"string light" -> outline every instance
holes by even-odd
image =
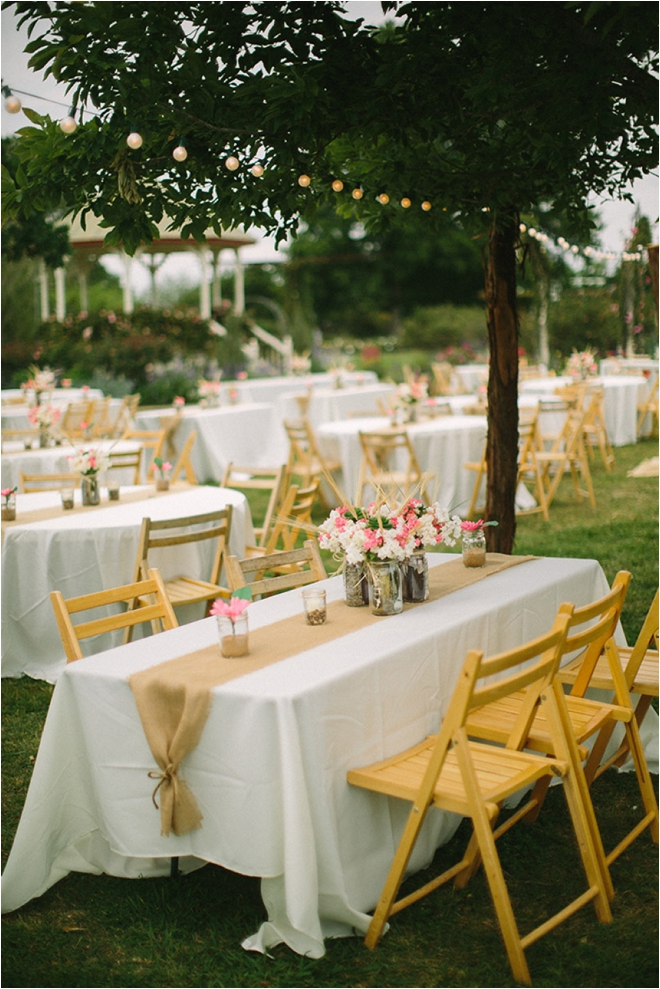
[[[359,187],[355,187],[352,191],[351,195],[354,200],[359,200],[363,198],[363,190]]]
[[[226,158],[224,163],[226,168],[230,171],[235,171],[239,168],[240,164],[239,159],[235,156],[231,155]]]
[[[311,184],[311,178],[306,174],[301,174],[298,178],[298,183],[301,187],[306,188]]]
[[[127,136],[126,141],[129,148],[136,150],[140,148],[143,143],[143,139],[141,135],[137,132],[133,131]]]
[[[15,114],[20,112],[22,108],[21,100],[9,91],[3,104],[5,108],[10,114]]]
[[[421,208],[426,212],[430,211],[432,209],[432,205],[430,201],[426,200],[421,203]]]
[[[71,113],[61,119],[59,122],[60,129],[67,135],[73,134],[77,128],[77,122]]]
[[[341,192],[344,187],[343,181],[339,179],[335,179],[332,183],[332,187],[333,191],[337,192]]]
[[[407,197],[403,197],[400,202],[400,204],[404,209],[408,209],[411,205],[411,200]]]
[[[607,252],[588,246],[581,250],[578,245],[572,245],[562,235],[556,238],[555,247],[563,252],[569,252],[576,256],[582,253],[585,257],[597,260],[615,260],[619,255],[615,252]],[[519,229],[521,233],[527,233],[529,237],[540,243],[547,244],[551,239],[548,234],[537,230],[534,226],[528,228],[525,224],[521,222]],[[641,261],[643,256],[641,250],[633,253],[622,252],[620,256],[623,261]]]
[[[186,160],[188,156],[188,152],[184,145],[180,144],[173,150],[172,155],[174,159],[178,162],[182,162]]]
[[[383,205],[387,205],[390,201],[390,197],[387,193],[381,192],[377,197],[377,201]]]
[[[252,175],[257,178],[261,177],[264,173],[264,167],[258,163],[253,165],[250,170]]]

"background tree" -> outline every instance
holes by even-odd
[[[68,84],[75,107],[95,106],[98,116],[67,138],[52,121],[31,114],[34,128],[24,128],[18,144],[27,182],[8,192],[5,206],[13,215],[60,204],[104,217],[110,243],[122,242],[129,251],[155,235],[155,224],[167,213],[184,234],[202,239],[206,227],[248,222],[284,235],[328,201],[373,231],[388,223],[391,214],[423,204],[431,227],[438,230],[444,209],[487,243],[485,282],[490,353],[487,512],[501,524],[489,530],[491,547],[510,552],[515,532],[518,322],[516,303],[516,252],[520,213],[546,200],[584,227],[589,225],[588,193],[619,193],[629,181],[656,166],[657,87],[651,49],[657,36],[657,8],[648,3],[432,3],[382,3],[383,9],[401,14],[402,22],[380,34],[342,16],[337,2],[225,4],[182,2],[143,6],[125,2],[65,4],[18,2],[15,7],[35,38],[28,46],[32,66]],[[138,129],[144,141],[137,151],[126,147],[126,135]]]

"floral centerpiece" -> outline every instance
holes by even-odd
[[[197,386],[201,404],[206,406],[213,407],[220,405],[221,389],[221,384],[220,380],[206,381],[208,380],[200,380]]]
[[[416,417],[418,408],[428,401],[428,383],[424,380],[414,380],[412,381],[403,383],[398,386],[395,392],[394,401],[394,410],[403,410],[404,416],[404,421],[414,421]]]
[[[568,359],[565,366],[565,372],[573,378],[577,380],[584,380],[589,377],[598,375],[598,366],[595,353],[588,349],[579,352],[574,350]]]
[[[16,486],[2,489],[0,492],[2,499],[1,514],[2,512],[2,521],[13,521],[16,516],[16,503],[15,498],[17,490]]]
[[[93,448],[79,448],[76,453],[66,457],[72,469],[81,475],[82,505],[98,505],[100,500],[99,473],[109,465],[109,459],[103,453]]]
[[[248,651],[248,626],[246,610],[252,598],[252,589],[246,586],[235,590],[228,602],[219,598],[213,604],[210,610],[210,615],[217,617],[219,639],[222,655],[228,658],[244,656]]]
[[[152,468],[155,475],[157,490],[169,490],[169,473],[172,469],[172,463],[160,457],[154,457]]]
[[[309,352],[306,352],[300,355],[295,353],[291,356],[290,367],[291,373],[295,375],[300,375],[307,374],[311,369],[311,360]]]
[[[372,610],[380,614],[396,613],[401,610],[403,598],[402,565],[408,566],[415,555],[442,542],[453,546],[460,535],[460,518],[450,515],[437,504],[427,506],[418,499],[409,499],[400,510],[372,503],[366,508],[345,506],[333,510],[318,530],[320,547],[343,559],[347,603],[352,606],[363,604],[364,580],[368,581],[371,587],[379,585],[381,602],[376,610],[372,599]],[[421,583],[426,585],[426,559],[421,564]],[[393,605],[387,603],[386,585],[396,599]],[[413,600],[424,599],[427,590],[424,585],[424,596]],[[379,564],[389,564],[388,568],[381,568]]]
[[[483,567],[486,562],[486,546],[484,529],[488,526],[497,526],[498,522],[494,520],[486,521],[480,519],[476,521],[463,521],[460,526],[463,536],[462,556],[464,565],[469,568],[476,568]]]
[[[52,428],[60,419],[60,410],[50,405],[36,405],[28,410],[28,421],[39,430],[39,443],[40,447],[44,447],[48,446],[50,439],[50,432]]]
[[[50,393],[54,387],[56,382],[56,374],[49,368],[39,369],[35,364],[29,367],[30,378],[21,387],[27,391],[32,392],[34,404],[39,405],[41,401],[41,396],[45,393]]]

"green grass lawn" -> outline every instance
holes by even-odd
[[[514,985],[482,873],[461,892],[446,887],[392,919],[391,929],[373,953],[357,937],[326,942],[327,955],[317,962],[302,958],[280,945],[267,957],[245,953],[239,943],[266,919],[257,881],[210,865],[186,878],[136,881],[71,873],[39,899],[3,919],[3,986],[176,987],[343,987],[510,986]],[[619,568],[634,574],[622,620],[629,641],[634,640],[658,583],[658,478],[628,479],[626,471],[657,452],[657,444],[648,441],[616,451],[617,463],[611,475],[595,460],[593,470],[598,509],[575,503],[570,481],[563,482],[547,524],[538,515],[519,519],[515,551],[524,554],[597,558],[610,581]],[[535,986],[657,986],[658,898],[657,850],[646,833],[613,865],[613,924],[600,925],[587,907],[527,951]],[[577,856],[573,854],[570,824],[560,789],[553,787],[537,825],[516,828],[502,839],[500,852],[521,930],[529,930],[545,915],[582,888]],[[25,796],[52,688],[26,678],[3,683],[2,855],[6,861]],[[634,774],[606,774],[594,787],[594,800],[606,847],[611,847],[638,812],[639,795]],[[437,851],[438,862],[455,853],[451,844]],[[460,829],[456,841],[466,838]]]

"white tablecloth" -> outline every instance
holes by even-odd
[[[458,365],[454,367],[454,371],[460,380],[465,391],[475,393],[480,386],[488,384],[489,364],[469,364],[467,365]]]
[[[354,414],[360,413],[364,415],[381,411],[379,400],[388,408],[396,391],[396,386],[392,384],[374,382],[361,385],[352,385],[339,389],[324,387],[316,387],[312,389],[307,415],[313,428],[317,429],[323,423],[342,420]],[[277,413],[282,420],[299,420],[301,416],[300,407],[296,401],[296,395],[304,395],[306,390],[301,388],[281,394],[276,402]]]
[[[81,441],[75,446],[66,445],[25,450],[21,443],[10,443],[1,457],[1,479],[3,488],[18,486],[20,471],[31,474],[72,473],[72,469],[67,457],[74,454],[81,449],[94,449],[102,452],[131,453],[139,449],[140,443],[133,441],[121,440]],[[132,483],[134,475],[133,467],[125,470],[118,468],[112,472],[113,479],[121,484]]]
[[[253,466],[276,466],[286,463],[288,458],[288,443],[284,429],[273,405],[268,403],[247,403],[215,408],[204,408],[200,406],[186,406],[180,414],[180,422],[173,437],[175,456],[179,455],[188,435],[195,430],[197,435],[191,456],[193,466],[198,482],[222,481],[227,465],[231,462]],[[171,418],[172,411],[155,410],[142,412],[138,411],[135,428],[149,430],[158,429],[161,418]]]
[[[142,519],[146,516],[160,520],[213,511],[231,503],[233,511],[230,545],[232,553],[242,557],[246,543],[254,542],[250,510],[244,495],[233,490],[200,486],[156,495],[153,487],[144,487],[145,500],[105,504],[85,513],[62,512],[57,518],[6,527],[2,550],[2,677],[27,675],[54,682],[65,665],[64,653],[48,594],[57,588],[67,598],[132,582]],[[166,579],[183,572],[209,579],[214,550],[209,541],[155,552],[149,558]],[[61,504],[58,491],[17,496],[17,520],[25,512]],[[186,620],[186,607],[176,610],[179,622]],[[82,647],[90,651],[95,640],[88,640]],[[121,634],[115,633],[112,645],[121,641]],[[192,617],[200,617],[198,607]]]
[[[38,896],[70,870],[133,877],[167,874],[170,856],[181,856],[184,870],[205,859],[246,875],[260,876],[269,920],[244,946],[261,949],[284,940],[295,950],[317,958],[324,953],[323,937],[366,931],[405,818],[406,804],[348,786],[346,771],[386,757],[437,730],[468,649],[481,648],[490,653],[511,647],[546,631],[562,601],[587,604],[608,591],[604,575],[597,561],[545,559],[515,567],[440,599],[216,688],[210,715],[197,748],[184,760],[182,772],[197,798],[204,817],[202,828],[182,837],[161,837],[159,815],[151,800],[154,783],[146,774],[155,768],[127,681],[129,674],[218,641],[213,618],[68,665],[56,686],[22,817],[3,878],[3,910],[9,911]],[[456,817],[433,811],[426,823],[411,867],[420,868],[455,830]],[[251,628],[301,612],[300,592],[295,591],[250,605]],[[343,594],[340,577],[325,582],[330,600]],[[453,557],[432,557],[439,566]]]
[[[225,402],[230,391],[235,392],[239,402],[264,402],[275,403],[285,393],[299,390],[304,391],[308,388],[329,388],[333,386],[336,377],[327,372],[299,375],[279,376],[222,382],[221,395]],[[377,383],[377,375],[370,371],[357,372],[353,371],[341,371],[341,379],[344,385],[352,387],[361,383]]]
[[[29,420],[28,413],[29,409],[27,405],[3,405],[1,408],[1,425],[2,429],[24,429],[33,428]],[[110,420],[113,421],[118,412],[122,402],[122,399],[110,399]],[[60,400],[49,403],[60,409],[62,416],[69,402],[80,401],[80,399],[69,398],[67,402]]]
[[[464,462],[479,461],[482,456],[487,426],[485,417],[452,415],[406,425],[406,429],[414,446],[422,471],[432,471],[436,476],[436,481],[431,483],[429,490],[444,508],[460,514],[468,508],[476,475],[463,467]],[[343,472],[344,492],[349,499],[354,499],[356,492],[362,455],[358,432],[388,428],[390,424],[388,418],[368,417],[341,422],[324,424],[316,432],[323,453],[341,459]]]
[[[70,403],[91,400],[98,400],[103,398],[103,391],[96,388],[54,388],[48,396],[48,403],[64,407]],[[26,393],[25,389],[3,389],[0,393],[0,403],[12,403],[21,400],[25,401],[29,393],[30,397],[33,392]]]
[[[637,438],[637,403],[643,401],[648,391],[648,385],[644,376],[608,375],[590,378],[589,382],[603,386],[606,425],[611,444],[616,447],[635,443]],[[573,384],[574,380],[567,376],[551,378],[532,379],[520,382],[520,393],[525,394],[534,394],[542,396],[554,393],[556,388]]]

